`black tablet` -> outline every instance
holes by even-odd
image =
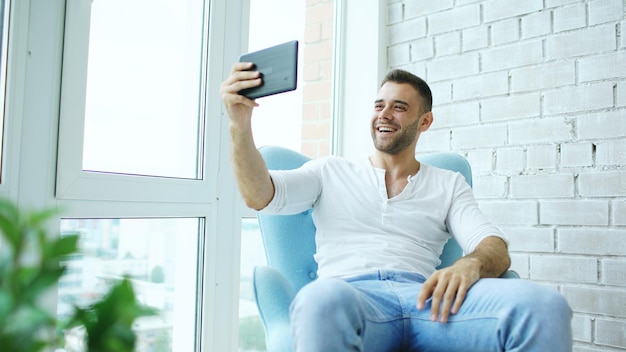
[[[262,75],[263,82],[261,86],[242,90],[237,93],[253,99],[295,90],[297,87],[298,45],[298,41],[294,40],[281,44],[257,51],[241,55],[239,62],[251,62],[256,65],[251,70],[260,71]]]

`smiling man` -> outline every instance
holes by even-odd
[[[271,214],[293,214],[312,208],[316,231],[316,255],[319,279],[301,289],[290,308],[295,351],[570,351],[572,343],[570,325],[571,311],[565,299],[556,291],[527,281],[497,279],[510,265],[505,233],[490,223],[478,207],[470,188],[460,174],[422,164],[415,159],[415,150],[420,134],[429,129],[433,121],[431,92],[426,82],[405,70],[392,70],[384,79],[375,101],[370,124],[375,150],[366,160],[351,161],[333,156],[313,160],[296,170],[268,171],[254,143],[251,128],[252,111],[257,103],[238,94],[240,90],[262,84],[258,72],[246,71],[252,67],[250,63],[236,63],[220,90],[230,119],[233,165],[241,194],[249,207]],[[447,269],[436,270],[443,245],[453,235],[467,254]]]

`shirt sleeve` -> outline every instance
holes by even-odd
[[[508,239],[504,233],[497,227],[491,223],[480,209],[476,201],[471,188],[459,174],[455,181],[455,189],[447,219],[446,218],[449,233],[453,235],[465,253],[471,253],[484,238],[492,236],[499,237],[508,243]]]
[[[311,160],[299,168],[291,170],[270,170],[270,175],[274,184],[275,191],[274,196],[270,203],[263,209],[260,212],[264,214],[279,215],[285,215],[296,214],[312,208],[317,201],[322,190],[321,169],[325,163],[325,158]]]

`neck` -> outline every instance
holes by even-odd
[[[393,178],[405,178],[411,175],[415,175],[419,171],[420,163],[415,158],[414,153],[409,150],[398,154],[390,154],[377,151],[369,157],[370,161],[374,167],[380,168],[386,170],[388,175]]]

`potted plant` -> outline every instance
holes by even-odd
[[[54,288],[66,269],[60,263],[65,257],[78,251],[78,234],[61,235],[57,234],[53,235],[47,230],[46,223],[57,212],[52,209],[30,212],[21,210],[10,201],[0,198],[0,345],[3,351],[20,352],[34,352],[46,350],[53,350],[56,344],[57,315],[44,305],[45,296]],[[116,352],[133,351],[136,338],[132,328],[133,320],[142,315],[154,314],[154,311],[142,306],[137,302],[133,288],[129,279],[125,278],[112,286],[103,297],[87,307],[75,307],[75,311],[66,327],[83,327],[85,338],[84,345],[86,350],[92,352]]]

